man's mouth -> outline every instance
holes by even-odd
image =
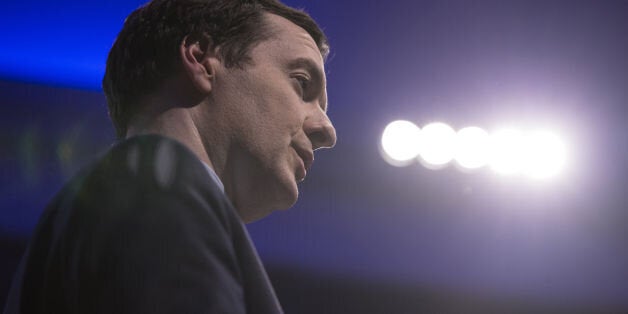
[[[304,173],[302,174],[302,178],[298,178],[298,180],[302,181],[311,167],[314,161],[314,158],[313,151],[310,150],[297,145],[293,146],[293,147],[297,154],[300,158],[302,163]]]

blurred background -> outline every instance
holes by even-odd
[[[287,313],[628,313],[628,33],[628,1],[426,1],[404,0],[379,1],[287,0],[286,4],[307,9],[329,36],[333,50],[327,64],[330,116],[338,132],[337,148],[319,152],[311,173],[302,185],[298,205],[247,226]],[[0,301],[2,305],[12,276],[31,233],[46,203],[81,166],[106,150],[115,141],[100,86],[107,53],[127,14],[144,1],[10,1],[0,3]],[[465,173],[452,164],[434,171],[417,162],[401,167],[390,165],[380,153],[380,140],[386,124],[400,118],[420,125],[439,120],[457,129],[471,125],[489,129],[504,126],[551,128],[560,134],[569,147],[568,163],[560,174],[548,180],[532,180],[519,176],[503,176],[485,169]]]

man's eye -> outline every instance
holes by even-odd
[[[297,81],[303,93],[306,89],[309,83],[309,78],[305,76],[301,75],[298,75],[294,77]]]

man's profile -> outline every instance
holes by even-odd
[[[336,139],[335,131],[326,113],[327,101],[324,60],[328,52],[327,38],[309,15],[272,0],[154,0],[129,15],[109,54],[103,85],[113,123],[120,141],[96,161],[83,169],[55,196],[42,215],[16,274],[4,313],[278,313],[282,311],[243,224],[263,217],[275,210],[290,208],[298,198],[297,183],[304,179],[314,159],[313,150],[334,146]]]

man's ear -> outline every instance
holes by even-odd
[[[215,77],[215,66],[211,59],[216,59],[215,50],[211,39],[207,34],[193,36],[189,35],[185,37],[180,45],[180,55],[184,72],[190,81],[199,93],[206,94],[210,93],[213,87],[213,81]]]

